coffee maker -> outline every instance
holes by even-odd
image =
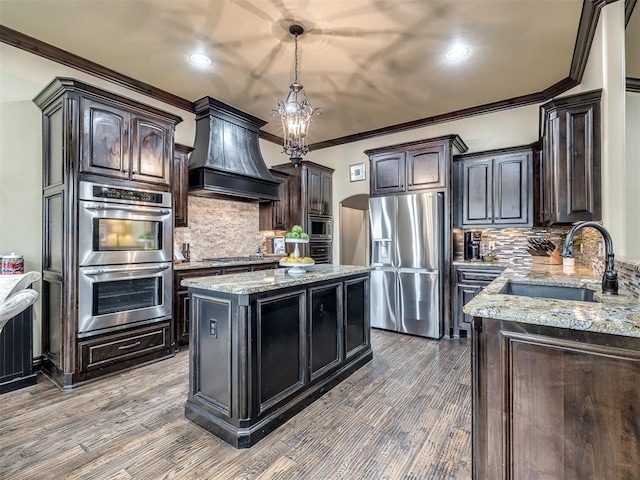
[[[469,231],[464,233],[464,259],[472,261],[480,260],[481,256],[480,251],[481,236],[481,232],[473,231]]]

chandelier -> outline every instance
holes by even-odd
[[[290,90],[285,100],[279,100],[277,109],[271,110],[271,115],[280,117],[283,129],[284,153],[288,154],[292,163],[297,166],[309,150],[306,141],[310,123],[314,114],[318,116],[322,113],[321,109],[313,107],[310,103],[303,89],[303,85],[298,82],[298,36],[304,33],[304,28],[298,24],[292,24],[289,28],[289,33],[294,36],[295,48],[295,57],[294,80],[290,86]]]

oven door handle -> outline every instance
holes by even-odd
[[[162,265],[150,267],[143,267],[113,268],[101,268],[89,270],[85,270],[82,274],[89,276],[95,276],[104,274],[117,273],[129,273],[136,272],[134,273],[145,272],[156,272],[165,270],[169,268],[169,264],[162,264]]]
[[[172,210],[168,209],[148,208],[132,206],[118,205],[99,203],[91,203],[84,205],[84,208],[88,210],[119,210],[127,212],[148,214],[155,215],[163,215],[170,214]]]

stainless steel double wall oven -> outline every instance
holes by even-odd
[[[171,193],[83,181],[79,183],[79,228],[78,253],[79,263],[78,286],[78,332],[81,337],[115,330],[133,324],[142,324],[165,320],[171,316],[172,298],[172,208]]]

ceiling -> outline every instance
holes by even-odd
[[[192,102],[208,95],[270,122],[262,130],[280,136],[279,120],[268,113],[285,97],[293,77],[294,43],[287,27],[294,22],[302,24],[307,31],[299,38],[299,78],[313,106],[322,108],[323,114],[314,120],[308,142],[313,144],[542,91],[569,76],[583,0],[0,0],[0,24]],[[454,43],[464,43],[471,53],[463,62],[446,62],[444,54]],[[203,52],[213,59],[213,65],[205,68],[192,65],[187,58],[191,52]]]

